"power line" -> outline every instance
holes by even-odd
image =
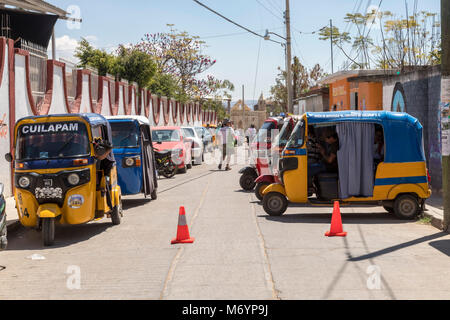
[[[242,29],[246,30],[248,32],[257,36],[261,38],[265,38],[265,37],[243,26],[235,22],[219,13],[210,8],[199,1],[197,0],[192,0],[201,6],[212,12],[217,15],[229,22],[237,26]],[[270,39],[267,40],[270,41],[280,44],[282,44],[283,43]]]
[[[279,20],[284,22],[284,19],[274,13],[263,4],[259,1],[261,0],[256,0],[256,2],[260,5],[268,12],[272,15]]]
[[[266,0],[266,2],[270,5],[272,5],[270,6],[276,10],[274,11],[277,11],[282,14],[284,13],[284,10],[274,2],[272,1]]]

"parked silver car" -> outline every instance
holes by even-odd
[[[202,138],[198,135],[195,129],[191,127],[181,127],[181,131],[182,130],[185,137],[192,139],[192,157],[194,164],[199,165],[201,165],[204,160],[204,146]]]

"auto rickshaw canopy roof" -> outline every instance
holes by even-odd
[[[339,112],[306,113],[308,125],[334,125],[344,122],[360,122],[377,124],[383,126],[386,150],[385,153],[385,163],[397,163],[420,162],[425,161],[425,157],[423,143],[423,127],[417,119],[406,113],[401,113],[382,111],[343,111]]]
[[[35,116],[29,116],[18,120],[17,123],[21,122],[22,120],[35,119],[40,119],[49,118],[49,120],[54,121],[60,121],[64,119],[57,119],[60,118],[68,118],[70,117],[81,118],[88,122],[89,124],[94,125],[104,125],[108,124],[108,123],[107,119],[103,116],[99,114],[91,113],[85,113],[79,114],[73,113],[75,114],[54,114]]]

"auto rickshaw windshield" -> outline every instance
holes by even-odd
[[[279,135],[275,138],[273,145],[278,146],[285,146],[287,143],[290,136],[290,130],[288,130],[290,125],[290,123],[289,122],[285,122],[281,130]]]
[[[305,121],[303,120],[298,122],[286,146],[288,148],[300,148],[304,145],[305,139]]]
[[[110,122],[111,129],[112,133],[112,139],[114,148],[133,148],[138,147],[139,139],[138,128],[134,122]]]
[[[58,122],[34,124],[24,124],[19,127],[16,148],[16,160],[29,160],[52,159],[86,156],[90,154],[90,147],[89,138],[86,127],[82,122]]]

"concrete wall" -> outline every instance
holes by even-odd
[[[12,138],[16,120],[27,116],[36,115],[91,112],[106,115],[143,115],[147,117],[152,125],[162,126],[175,124],[174,119],[177,119],[177,125],[194,126],[200,126],[207,123],[216,125],[217,119],[214,111],[203,111],[200,104],[190,103],[189,113],[180,114],[181,107],[176,108],[172,105],[179,104],[174,100],[166,104],[166,109],[163,110],[161,101],[168,101],[165,97],[159,98],[151,94],[148,90],[141,90],[138,97],[137,84],[122,82],[116,82],[108,77],[100,77],[93,84],[91,72],[87,70],[77,70],[76,95],[72,102],[68,100],[68,86],[66,82],[66,67],[64,63],[52,60],[47,60],[47,79],[45,96],[37,105],[31,92],[30,77],[29,52],[14,48],[13,41],[0,37],[0,102],[0,149],[5,153],[12,150]],[[9,197],[12,193],[11,165],[0,154],[0,180],[5,186],[5,195]],[[92,86],[99,91],[96,103],[92,96]]]

